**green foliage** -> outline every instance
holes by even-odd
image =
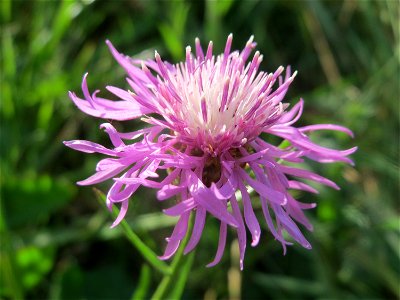
[[[0,235],[0,299],[107,299],[184,298],[229,298],[239,291],[243,298],[290,299],[353,298],[380,298],[391,299],[400,297],[400,228],[398,212],[399,186],[399,89],[400,83],[399,2],[394,0],[370,1],[150,1],[145,0],[123,1],[20,1],[2,0],[0,4],[1,49],[0,86]],[[308,213],[316,230],[308,235],[314,250],[308,251],[294,245],[284,257],[279,245],[265,229],[258,248],[247,247],[244,272],[238,271],[235,251],[227,249],[220,264],[212,269],[204,267],[214,255],[217,246],[218,224],[209,217],[197,253],[185,256],[178,254],[171,263],[158,260],[175,219],[163,215],[152,191],[140,189],[132,200],[126,220],[118,228],[110,229],[110,213],[104,209],[104,195],[85,188],[76,189],[74,182],[92,173],[99,156],[86,156],[65,148],[61,141],[80,138],[109,143],[98,127],[101,121],[84,116],[68,99],[67,90],[79,93],[82,75],[89,70],[89,89],[100,88],[104,94],[106,85],[126,86],[123,70],[114,62],[104,42],[109,38],[121,52],[140,58],[151,57],[156,49],[164,59],[174,62],[184,57],[185,45],[194,46],[194,38],[198,36],[205,45],[212,38],[216,52],[222,52],[227,34],[234,33],[233,47],[239,50],[253,33],[264,58],[261,69],[271,71],[282,65],[289,65],[300,72],[288,94],[288,101],[292,103],[300,97],[305,99],[304,123],[337,123],[352,128],[356,139],[351,140],[341,134],[316,134],[311,137],[321,144],[343,148],[359,145],[359,151],[353,156],[357,166],[306,164],[311,168],[337,182],[343,189],[339,192],[319,187],[320,195],[298,194],[302,200],[319,203],[317,209]],[[117,124],[131,130],[137,127],[137,122],[126,125]],[[233,233],[227,240],[235,246]],[[98,188],[106,192],[107,185]]]
[[[48,248],[42,248],[42,249],[32,246],[27,246],[29,247],[19,249],[16,255],[16,262],[20,269],[20,274],[22,274],[21,280],[23,288],[27,290],[35,286],[42,280],[44,275],[48,273],[51,269],[53,265],[54,259],[54,249]]]
[[[6,220],[10,227],[20,227],[26,225],[45,222],[51,214],[55,213],[67,203],[73,196],[76,189],[70,182],[63,179],[56,180],[47,175],[44,175],[38,178],[9,178],[2,188],[2,196],[4,200],[4,207],[7,213]]]

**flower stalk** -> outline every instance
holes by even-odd
[[[188,277],[189,272],[194,259],[195,251],[193,251],[187,255],[184,255],[184,250],[189,240],[193,225],[194,218],[191,215],[189,221],[189,226],[188,231],[182,243],[178,249],[171,264],[171,273],[164,276],[151,298],[152,300],[173,299],[179,299],[183,292],[186,281]],[[174,288],[171,290],[171,284],[174,284]],[[169,296],[167,295],[169,291],[171,292]]]

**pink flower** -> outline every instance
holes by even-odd
[[[79,109],[92,116],[121,121],[139,118],[150,126],[134,132],[120,133],[108,122],[100,126],[109,136],[113,145],[112,150],[90,141],[78,140],[64,142],[68,147],[87,153],[99,153],[109,156],[97,163],[96,174],[77,184],[91,185],[113,178],[114,182],[107,195],[108,208],[117,203],[121,205],[120,213],[112,226],[117,225],[124,217],[129,205],[129,199],[140,185],[157,189],[157,197],[161,202],[171,198],[179,199],[163,212],[179,218],[161,259],[168,259],[174,254],[187,231],[190,212],[195,214],[193,231],[185,250],[185,254],[194,249],[201,237],[207,213],[220,221],[220,236],[215,259],[207,266],[214,266],[219,262],[224,252],[228,225],[237,231],[240,251],[240,265],[242,269],[247,241],[247,228],[251,235],[253,247],[258,244],[262,232],[251,202],[260,202],[265,220],[271,233],[282,245],[285,250],[290,243],[283,238],[283,230],[305,248],[311,249],[311,245],[303,235],[297,224],[301,224],[309,230],[314,229],[302,210],[314,208],[316,203],[302,203],[293,198],[288,190],[300,190],[313,193],[319,193],[314,188],[299,180],[307,179],[339,190],[334,182],[310,171],[297,168],[293,164],[303,162],[305,157],[321,163],[343,162],[352,163],[348,156],[356,151],[357,147],[347,150],[334,150],[317,145],[310,140],[306,133],[321,130],[331,130],[340,131],[352,136],[352,131],[338,125],[322,124],[294,128],[294,123],[300,118],[303,108],[303,99],[290,109],[283,99],[296,74],[281,67],[272,73],[258,71],[263,56],[256,52],[250,62],[246,63],[255,45],[252,36],[242,51],[231,51],[232,35],[229,35],[223,55],[216,56],[212,55],[213,43],[209,43],[205,54],[197,38],[195,43],[196,55],[192,54],[190,46],[186,48],[186,60],[175,65],[162,61],[159,54],[155,52],[155,60],[143,61],[134,60],[121,54],[107,41],[111,53],[128,74],[127,80],[132,92],[111,86],[105,88],[121,100],[113,101],[98,97],[96,90],[91,96],[87,86],[87,74],[83,76],[82,89],[85,100],[70,92],[69,96]],[[261,133],[277,136],[289,142],[287,147],[280,148],[260,138]],[[166,178],[160,179],[157,170],[167,170]],[[250,190],[259,196],[250,197]]]

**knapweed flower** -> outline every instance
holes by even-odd
[[[338,189],[334,182],[310,171],[293,166],[306,158],[322,163],[342,162],[353,163],[348,157],[357,148],[341,151],[319,146],[310,140],[307,133],[320,130],[337,130],[352,136],[351,130],[337,125],[322,124],[299,127],[293,126],[303,112],[303,99],[290,109],[283,99],[296,74],[280,66],[274,73],[258,71],[262,57],[257,51],[250,62],[246,62],[256,44],[251,37],[242,51],[231,51],[232,35],[228,36],[223,54],[214,57],[212,41],[204,53],[198,38],[195,42],[195,54],[187,47],[185,61],[174,65],[162,60],[156,51],[154,60],[135,60],[118,52],[109,41],[106,42],[112,54],[128,75],[127,81],[131,89],[127,91],[113,86],[106,86],[107,90],[120,99],[116,101],[100,98],[97,91],[90,95],[87,84],[87,73],[83,78],[82,87],[84,100],[71,91],[69,96],[79,109],[88,114],[99,118],[121,121],[139,118],[150,125],[137,131],[125,133],[118,132],[109,122],[100,126],[108,134],[113,145],[111,149],[90,141],[76,140],[64,142],[69,148],[88,153],[99,153],[109,156],[98,162],[95,175],[77,183],[81,185],[92,185],[113,178],[114,182],[107,195],[107,204],[109,208],[116,204],[121,204],[120,214],[112,225],[116,225],[125,217],[131,195],[141,186],[157,189],[157,198],[161,201],[173,198],[172,206],[164,210],[165,214],[179,217],[161,259],[168,259],[174,254],[187,232],[190,213],[195,214],[192,234],[183,252],[187,253],[196,247],[201,237],[207,213],[220,221],[220,235],[215,258],[208,266],[213,266],[219,262],[224,251],[228,225],[237,232],[240,251],[240,265],[242,269],[247,241],[247,232],[251,233],[251,246],[256,246],[260,240],[261,230],[253,208],[253,203],[259,202],[266,223],[271,233],[282,245],[285,251],[289,242],[284,239],[284,231],[306,249],[312,248],[297,225],[297,223],[312,231],[312,226],[302,211],[316,207],[316,203],[302,203],[293,198],[289,190],[296,190],[317,193],[315,189],[301,180],[305,179]],[[259,137],[263,133],[276,136],[287,141],[287,147],[278,147]],[[161,169],[164,176],[159,179]]]

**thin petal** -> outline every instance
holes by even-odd
[[[319,183],[333,188],[337,190],[341,189],[332,181],[326,178],[314,173],[310,171],[292,167],[284,166],[282,165],[280,168],[282,172],[286,173],[287,174],[311,180]]]
[[[345,127],[339,125],[329,124],[318,124],[314,125],[311,125],[298,128],[301,132],[308,132],[322,130],[330,130],[343,132],[347,134],[352,137],[354,137],[354,135],[352,131]]]
[[[253,209],[249,195],[243,183],[239,183],[239,187],[241,192],[243,202],[244,212],[245,221],[249,230],[252,235],[252,242],[251,244],[253,247],[257,245],[259,241],[261,232],[260,226]]]
[[[77,182],[78,185],[92,185],[106,180],[109,179],[123,171],[124,169],[128,167],[129,166],[121,165],[123,166],[119,165],[112,168],[107,169],[96,172],[95,174],[84,180]]]
[[[186,246],[184,250],[184,254],[188,253],[194,249],[198,243],[201,237],[203,229],[205,224],[206,216],[206,211],[203,207],[198,207],[196,211],[196,215],[194,224],[192,234],[187,245]]]
[[[105,130],[109,136],[112,143],[114,147],[118,147],[125,146],[125,145],[122,141],[119,134],[115,128],[114,126],[113,126],[109,123],[104,123],[100,125],[101,130],[102,129],[106,129]]]
[[[124,201],[123,201],[121,205],[120,211],[116,219],[111,226],[111,228],[113,228],[119,224],[123,219],[125,216],[128,209],[129,203],[129,199]]]
[[[225,222],[234,227],[237,227],[237,222],[233,216],[229,213],[226,207],[222,204],[221,200],[217,199],[213,192],[206,187],[204,185],[198,177],[191,171],[188,171],[191,175],[189,179],[190,183],[189,190],[196,202],[217,218],[223,222]]]
[[[163,211],[166,215],[173,216],[179,216],[186,212],[191,210],[195,208],[196,206],[196,204],[192,197],[188,199],[184,200],[173,206],[167,209],[164,209]]]
[[[282,124],[284,123],[286,125],[291,125],[295,123],[301,116],[303,111],[304,101],[303,99],[299,99],[301,100],[295,105],[293,107],[290,111],[284,113],[278,122]]]
[[[178,248],[181,241],[184,237],[187,231],[188,227],[188,222],[190,214],[190,212],[187,212],[182,215],[178,221],[176,225],[170,238],[167,238],[168,243],[164,253],[163,255],[159,257],[159,259],[164,260],[168,259],[175,253]]]
[[[243,179],[244,180],[251,186],[255,189],[258,194],[266,197],[272,202],[282,205],[286,204],[287,200],[285,194],[282,193],[271,188],[270,188],[263,183],[257,180],[251,178],[245,171],[241,170],[240,172]]]
[[[65,141],[63,142],[66,146],[71,148],[75,150],[87,153],[99,153],[108,155],[113,156],[117,156],[117,152],[113,150],[108,149],[101,145],[93,142],[82,140],[72,140],[70,141]]]
[[[212,267],[219,263],[223,255],[226,243],[227,231],[227,224],[223,222],[221,222],[220,229],[220,233],[219,238],[218,247],[215,258],[214,259],[211,263],[207,264],[207,267]]]
[[[134,119],[138,117],[151,112],[149,109],[142,106],[138,103],[133,101],[114,101],[97,97],[95,92],[91,97],[87,85],[87,73],[83,76],[82,85],[82,89],[86,100],[77,97],[75,93],[69,91],[69,96],[78,108],[87,114],[97,117],[106,119],[121,120],[125,120]]]
[[[178,186],[170,184],[167,185],[165,185],[158,191],[157,192],[157,199],[161,201],[164,200],[168,199],[176,195],[186,189],[188,188],[185,186]]]
[[[311,249],[312,248],[310,243],[306,240],[304,236],[301,232],[298,227],[293,221],[284,211],[280,206],[274,205],[273,209],[277,219],[284,227],[287,232],[299,243],[305,248],[307,249]]]
[[[318,190],[317,190],[312,187],[311,186],[299,181],[291,180],[287,182],[289,183],[289,189],[293,189],[306,191],[312,193],[317,194],[319,193]]]
[[[313,227],[312,225],[307,218],[298,204],[298,201],[293,198],[294,197],[289,196],[289,202],[287,206],[286,205],[286,210],[294,220],[303,225],[310,231],[313,231]]]
[[[238,235],[238,240],[240,257],[239,261],[240,265],[240,269],[243,270],[244,257],[246,248],[246,231],[240,209],[235,196],[233,196],[230,200],[230,202],[232,206],[233,214],[237,221],[238,225],[237,231]]]

